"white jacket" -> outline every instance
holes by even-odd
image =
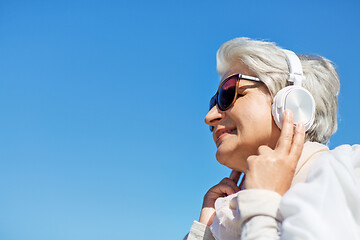
[[[216,216],[214,221],[210,228],[195,221],[191,229],[187,239],[215,239],[219,240],[250,239],[284,239],[288,240],[297,239],[317,239],[335,239],[360,240],[360,145],[343,145],[331,151],[325,146],[317,143],[307,142],[298,164],[291,187],[283,197],[276,193],[271,191],[255,189],[243,190],[235,194],[217,200],[215,204]]]

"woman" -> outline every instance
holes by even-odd
[[[336,114],[337,110],[337,97],[340,85],[338,76],[330,61],[320,56],[299,56],[305,79],[302,86],[312,94],[314,101],[314,117],[311,125],[298,122],[294,127],[294,117],[300,117],[287,110],[283,113],[280,124],[272,115],[276,115],[276,107],[272,107],[275,95],[287,85],[292,85],[288,78],[293,72],[287,52],[272,43],[252,40],[245,38],[237,38],[223,44],[217,52],[217,70],[221,78],[219,90],[211,100],[210,109],[204,120],[210,126],[217,149],[216,157],[219,162],[233,170],[229,178],[225,178],[218,184],[210,189],[205,195],[199,221],[194,221],[187,239],[337,239],[360,239],[360,146],[343,146],[331,151],[325,145],[337,128]],[[245,173],[246,177],[238,184],[240,173]],[[228,90],[235,87],[236,91]]]

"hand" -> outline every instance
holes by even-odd
[[[248,156],[247,163],[248,168],[246,173],[245,188],[250,189],[254,188],[271,190],[283,195],[290,188],[297,164],[303,149],[305,134],[304,124],[301,123],[297,124],[294,132],[292,111],[286,110],[284,114],[282,130],[275,149],[272,149],[267,146],[260,146],[258,149],[258,155]]]
[[[211,225],[214,219],[216,214],[215,209],[215,203],[216,199],[220,197],[224,197],[235,193],[239,191],[240,191],[240,189],[237,185],[237,183],[240,177],[241,173],[237,171],[233,170],[231,173],[229,178],[225,178],[218,184],[213,187],[205,194],[202,208],[200,216],[199,222],[209,226]]]

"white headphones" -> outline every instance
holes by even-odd
[[[305,81],[305,77],[303,75],[302,66],[300,60],[294,52],[287,50],[283,50],[286,56],[286,60],[288,64],[289,68],[289,76],[288,81],[295,83],[282,89],[278,92],[274,98],[272,106],[272,111],[273,117],[278,127],[281,129],[283,120],[283,114],[286,109],[290,109],[292,111],[294,118],[294,124],[301,122],[304,123],[305,131],[306,131],[310,128],[314,121],[315,111],[315,102],[313,97],[309,91],[302,87],[302,83]]]

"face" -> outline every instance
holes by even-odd
[[[205,118],[205,122],[209,125],[214,126],[213,137],[217,147],[216,157],[218,162],[232,169],[243,172],[247,169],[246,160],[249,156],[257,154],[257,150],[259,146],[264,145],[274,148],[280,135],[280,130],[273,120],[271,111],[272,99],[264,83],[245,80],[241,79],[239,84],[238,97],[233,106],[229,109],[225,111],[221,111],[217,106],[213,107],[208,113]],[[245,65],[238,63],[231,68],[223,77],[222,80],[231,75],[240,73],[251,76],[255,76]]]

